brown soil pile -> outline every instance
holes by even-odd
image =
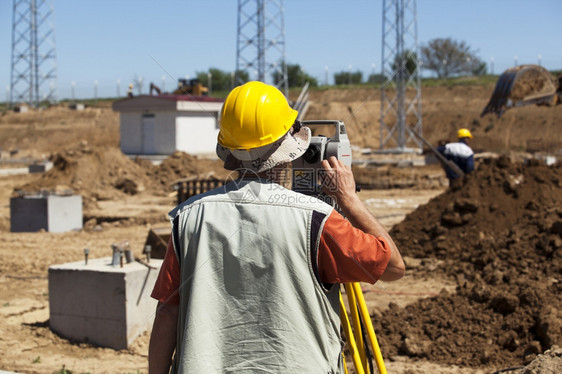
[[[87,142],[83,141],[49,157],[53,163],[53,167],[34,181],[15,188],[15,190],[34,192],[44,190],[51,191],[70,190],[83,196],[86,201],[95,200],[109,200],[116,199],[125,194],[133,195],[148,189],[156,192],[157,189],[151,179],[147,177],[145,169],[132,161],[117,148],[109,146],[91,147]]]
[[[404,255],[422,258],[421,264],[409,269],[421,275],[425,272],[442,273],[457,280],[458,285],[456,294],[442,293],[438,296],[422,300],[403,309],[394,304],[387,313],[375,320],[376,328],[382,331],[381,348],[388,357],[398,354],[451,364],[468,365],[514,366],[529,362],[538,354],[562,342],[562,285],[558,280],[562,269],[562,168],[560,164],[549,167],[537,161],[528,164],[512,163],[506,156],[495,160],[486,160],[456,188],[449,190],[413,212],[391,230],[391,234]]]
[[[223,168],[223,162],[219,160],[214,160],[197,157],[180,151],[176,151],[156,167],[152,167],[146,166],[146,160],[136,160],[143,164],[148,171],[147,175],[158,183],[163,186],[170,187],[178,180],[191,178],[206,179],[213,177],[223,179],[231,173]]]
[[[166,194],[172,192],[174,182],[180,179],[189,178],[208,178],[212,176],[219,178],[225,178],[230,172],[223,168],[223,163],[217,160],[202,159],[183,152],[176,152],[168,157],[158,166],[153,165],[150,161],[138,158],[133,162],[117,148],[109,146],[93,147],[84,141],[51,156],[50,159],[53,163],[53,168],[34,181],[15,188],[16,191],[24,191],[30,193],[35,193],[41,191],[52,191],[57,192],[70,191],[82,195],[86,201],[107,200],[117,199],[125,194],[134,195],[145,191],[157,195]]]
[[[555,89],[554,80],[549,79],[540,71],[532,69],[523,72],[514,83],[510,94],[510,98],[515,101],[519,100],[523,100],[526,96],[539,94],[540,93],[547,93],[551,90]]]

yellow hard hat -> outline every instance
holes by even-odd
[[[459,139],[462,138],[471,138],[472,140],[472,136],[469,130],[465,128],[462,128],[458,130],[457,136]]]
[[[271,144],[286,134],[295,122],[298,112],[290,107],[284,95],[276,87],[257,81],[251,81],[233,89],[226,98],[221,111],[220,126],[218,137],[218,142],[221,146],[231,149],[251,149]]]

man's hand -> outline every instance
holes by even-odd
[[[358,198],[356,194],[356,186],[353,174],[350,168],[347,166],[340,160],[333,156],[328,159],[322,161],[322,166],[325,171],[325,177],[322,184],[323,191],[329,196],[335,199],[339,206],[343,209],[348,206],[357,202]]]

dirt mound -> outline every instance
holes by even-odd
[[[206,179],[211,177],[220,178],[226,178],[230,172],[225,170],[221,161],[200,158],[183,152],[176,152],[168,157],[160,164],[156,166],[147,160],[138,158],[133,162],[116,147],[106,146],[91,147],[85,140],[79,143],[53,155],[49,158],[53,163],[53,168],[32,182],[17,187],[13,190],[34,193],[41,191],[70,191],[82,195],[86,201],[107,200],[117,199],[125,194],[134,195],[138,193],[145,192],[161,195],[173,191],[173,183],[179,179],[192,178]]]
[[[438,296],[422,300],[403,309],[394,304],[388,312],[375,320],[376,327],[382,332],[381,347],[387,356],[401,354],[451,364],[468,365],[513,366],[528,362],[552,346],[562,344],[562,285],[558,280],[562,266],[562,168],[560,164],[549,167],[537,160],[527,164],[513,163],[506,156],[495,160],[487,160],[459,186],[449,190],[413,212],[391,230],[391,234],[405,255],[426,259],[414,271],[422,275],[427,271],[444,274],[457,280],[458,285],[456,294],[443,293]]]
[[[526,165],[522,163],[512,163],[508,157],[504,156],[497,159],[487,159],[482,162],[474,173],[468,175],[463,185],[450,189],[408,215],[403,222],[393,228],[392,233],[401,244],[405,255],[419,257],[435,256],[440,259],[449,260],[454,256],[461,260],[476,263],[483,262],[474,258],[474,249],[483,249],[481,254],[513,247],[517,250],[531,246],[537,249],[536,253],[524,252],[519,254],[514,253],[518,258],[522,256],[533,256],[532,262],[553,255],[553,249],[561,244],[558,226],[562,225],[562,165],[547,166],[539,160],[532,160]]]
[[[182,179],[191,178],[206,179],[213,177],[222,179],[227,177],[231,173],[223,168],[223,162],[219,160],[214,160],[197,157],[180,151],[176,151],[156,167],[148,169],[148,176],[163,186],[169,187],[176,181]]]
[[[50,170],[43,174],[37,179],[24,185],[16,187],[14,190],[33,192],[44,190],[51,191],[70,190],[83,196],[86,202],[93,200],[110,200],[118,198],[124,194],[134,194],[142,192],[147,188],[156,191],[156,187],[152,180],[148,177],[145,169],[129,159],[116,147],[106,146],[92,147],[85,140],[77,144],[50,156],[53,166]]]
[[[536,68],[532,69],[526,70],[519,75],[514,83],[509,97],[514,101],[523,100],[525,97],[539,94],[554,93],[556,88],[554,80],[550,77],[548,72]]]

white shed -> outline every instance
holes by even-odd
[[[167,155],[180,150],[193,155],[214,154],[219,127],[218,119],[223,100],[207,97],[196,97],[184,95],[168,95],[148,96],[144,95],[120,100],[113,103],[113,110],[120,112],[120,147],[123,154],[136,155]]]

